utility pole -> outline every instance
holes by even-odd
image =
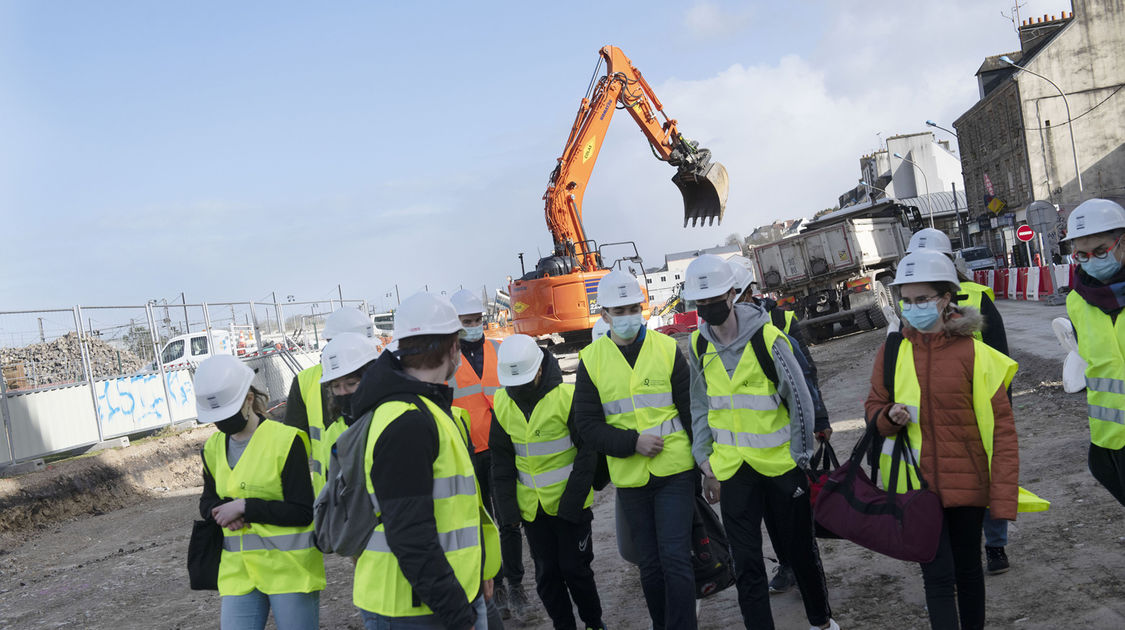
[[[396,303],[401,306],[401,300],[399,294],[399,288],[396,282],[395,287]]]
[[[45,336],[43,322],[43,318],[39,316],[38,321],[39,332],[41,343],[45,343]]]
[[[342,289],[341,284],[337,285],[338,292],[338,296],[340,301],[341,307],[342,308],[344,304],[342,293]]]
[[[281,309],[276,297],[276,291],[272,291],[271,295],[273,299],[275,310],[275,314],[278,324],[278,333],[284,338],[285,333],[284,324],[284,318],[283,320]]]
[[[181,300],[183,305],[185,328],[184,333],[190,333],[190,327],[188,315],[188,311],[186,303],[186,298],[184,292],[181,292]]]

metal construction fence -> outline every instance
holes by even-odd
[[[214,353],[229,353],[241,358],[256,371],[255,385],[267,393],[272,404],[285,400],[295,372],[319,361],[324,319],[334,310],[345,306],[369,311],[366,300],[327,300],[316,302],[232,302],[189,304],[149,304],[125,306],[77,306],[67,309],[0,311],[0,412],[3,418],[3,433],[0,437],[0,467],[40,457],[81,449],[108,439],[148,432],[196,417],[192,376],[197,363]]]

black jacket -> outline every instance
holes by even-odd
[[[1006,333],[1001,315],[992,300],[986,295],[982,295],[980,311],[984,319],[984,326],[982,330],[982,341],[990,347],[1006,355],[1009,355]]]
[[[281,473],[283,501],[275,501],[247,497],[244,518],[246,523],[258,523],[282,526],[308,526],[313,520],[313,504],[314,498],[307,456],[303,444],[295,438]],[[203,473],[204,486],[199,501],[200,515],[206,520],[211,520],[211,509],[234,499],[218,496],[213,475],[204,460]],[[261,418],[260,422],[274,422],[270,419]],[[229,436],[223,436],[226,441],[229,448]],[[201,459],[204,454],[201,448]]]
[[[382,432],[372,448],[373,465],[370,476],[380,507],[388,544],[417,599],[431,608],[446,628],[470,628],[475,620],[475,613],[439,543],[433,505],[433,464],[439,453],[438,429],[433,416],[425,410],[407,412],[397,418]],[[450,414],[453,390],[446,385],[423,382],[407,375],[393,353],[385,352],[367,367],[357,390],[352,396],[352,408],[358,417],[383,403],[396,400],[416,402],[418,397],[425,397]]]
[[[287,400],[283,423],[308,433],[309,429],[308,412],[302,395],[297,377],[295,376],[292,381]],[[329,407],[331,395],[327,387],[321,385],[321,396],[322,418],[327,425],[327,418],[334,418]]]
[[[518,477],[512,440],[494,416],[490,432],[489,446],[492,454],[493,494],[500,522],[517,524],[521,517],[518,503],[516,486]],[[558,517],[577,524],[593,516],[583,506],[593,484],[599,454],[582,440],[576,429],[574,421],[574,411],[572,406],[567,422],[571,437],[577,449],[575,460],[558,508]],[[563,383],[562,373],[557,360],[550,352],[543,350],[544,355],[540,382],[534,390],[525,392],[517,388],[509,388],[505,390],[529,421],[536,405],[551,391]]]
[[[576,385],[573,406],[574,418],[580,437],[597,451],[613,457],[624,458],[635,454],[636,444],[639,435],[637,431],[616,428],[607,423],[597,387],[593,383],[582,361],[576,372]],[[682,353],[677,350],[670,380],[674,403],[690,442],[691,436],[690,385],[690,372]],[[635,339],[627,346],[615,346],[622,354],[630,366],[634,366],[647,332],[643,327]]]

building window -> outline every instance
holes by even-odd
[[[650,278],[646,278],[646,282],[647,284],[651,284],[652,283],[652,279]]]
[[[662,275],[660,278],[661,283],[662,282],[666,282],[666,276]]]
[[[680,280],[680,275],[678,274],[676,274],[674,278],[676,280]]]

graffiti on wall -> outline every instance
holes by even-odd
[[[166,373],[168,396],[166,401],[159,373],[126,376],[97,382],[95,388],[99,416],[105,433],[113,434],[146,429],[193,417],[195,402],[190,372],[186,369]]]

